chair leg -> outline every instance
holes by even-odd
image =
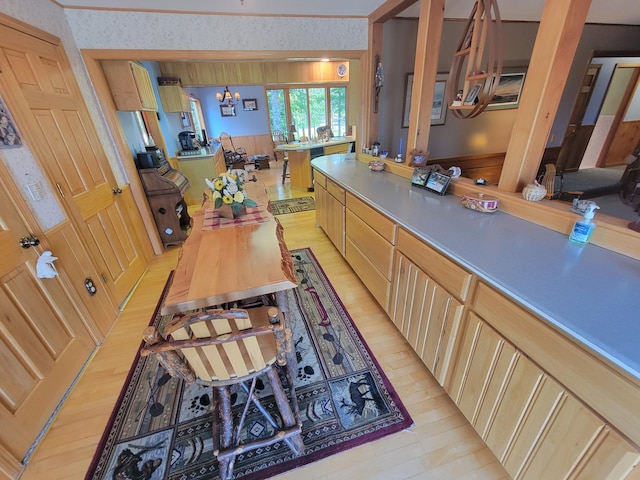
[[[233,420],[231,408],[231,401],[229,387],[215,387],[216,400],[219,414],[219,426],[214,426],[214,435],[217,435],[217,429],[221,429],[219,433],[220,437],[220,450],[227,450],[232,446],[233,438]],[[219,471],[221,480],[230,480],[233,475],[233,471],[235,455],[226,455],[222,457],[218,456],[219,464]]]
[[[288,159],[289,158],[285,158],[283,162],[282,185],[283,184],[284,186],[287,177]]]
[[[285,427],[288,428],[297,426],[300,430],[301,427],[290,405],[276,370],[272,368],[267,371],[267,375],[271,384],[274,397],[282,418]],[[298,456],[304,453],[304,444],[299,429],[298,433],[285,441],[296,456]],[[290,391],[291,395],[295,396],[295,391],[291,384]]]

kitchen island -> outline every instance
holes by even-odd
[[[190,187],[185,191],[184,198],[187,204],[191,206],[197,205],[201,205],[203,200],[202,193],[206,187],[205,178],[213,178],[226,171],[226,166],[222,148],[218,144],[214,147],[203,149],[196,154],[184,155],[178,155],[170,159],[170,163],[184,174],[190,182]]]
[[[291,187],[300,190],[313,191],[313,174],[311,166],[311,160],[317,157],[325,155],[350,152],[355,139],[351,137],[334,137],[330,140],[325,142],[300,142],[278,145],[275,150],[284,151],[288,158],[288,166],[290,177]]]
[[[640,327],[636,294],[640,289],[640,261],[590,244],[581,245],[570,242],[567,236],[502,212],[484,213],[464,208],[459,197],[450,194],[441,196],[410,185],[410,180],[387,172],[372,172],[361,161],[345,159],[344,154],[314,158],[316,213],[320,225],[456,405],[514,478],[628,478],[640,460],[640,417],[636,411],[640,401]]]

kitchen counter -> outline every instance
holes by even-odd
[[[387,172],[373,172],[362,162],[346,159],[344,155],[329,155],[313,159],[312,166],[425,242],[464,267],[504,294],[532,311],[571,338],[577,340],[597,354],[634,377],[640,380],[640,308],[637,303],[640,290],[640,261],[590,244],[581,245],[570,242],[567,236],[502,212],[482,213],[462,207],[459,197],[450,194],[443,197],[411,185],[410,180]]]
[[[313,174],[310,161],[319,156],[340,153],[348,153],[351,149],[351,145],[355,139],[351,137],[335,137],[331,140],[326,142],[302,142],[287,144],[282,144],[276,147],[276,150],[285,151],[288,159],[288,165],[291,187],[295,189],[309,191],[313,191]]]
[[[275,150],[282,150],[286,151],[293,150],[308,150],[319,147],[323,148],[327,146],[338,145],[355,142],[355,138],[351,137],[333,137],[332,140],[325,142],[297,142],[285,144],[278,145]]]

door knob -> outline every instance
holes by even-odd
[[[120,194],[122,193],[122,189],[118,187],[113,187],[112,190],[113,193],[116,194]]]
[[[32,247],[30,246],[35,246],[39,245],[39,239],[32,234],[31,233],[28,237],[24,237],[20,238],[19,243],[21,247],[26,249]]]

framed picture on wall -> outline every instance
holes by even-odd
[[[412,72],[406,74],[405,77],[404,99],[403,106],[402,121],[401,128],[408,128],[409,124],[409,119],[412,93],[414,73]]]
[[[0,96],[0,148],[10,148],[22,146],[22,141],[20,135],[12,117],[6,105]]]
[[[445,123],[446,113],[446,87],[448,74],[438,74],[436,78],[431,116],[431,125],[441,125]],[[413,73],[407,73],[405,77],[405,89],[402,119],[402,128],[408,128],[414,75]]]
[[[254,97],[254,99],[243,99],[243,110],[248,111],[254,111],[258,109],[257,106],[257,101]]]
[[[235,106],[233,105],[220,105],[221,116],[224,117],[229,117],[234,116],[236,115],[235,110]]]
[[[448,74],[437,74],[434,91],[433,103],[431,117],[431,125],[443,125],[445,121],[447,109],[446,90],[447,80]]]
[[[508,73],[502,73],[493,98],[487,108],[492,110],[503,109],[517,108],[519,103],[520,97],[524,83],[526,74],[523,70],[518,72]]]

